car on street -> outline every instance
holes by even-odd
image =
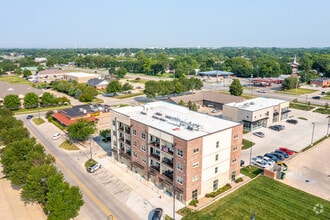
[[[101,168],[101,164],[97,163],[95,164],[90,165],[87,169],[88,172],[93,173],[97,171],[97,170]]]
[[[160,220],[162,216],[163,212],[163,209],[161,208],[155,208],[151,219],[154,220]]]
[[[260,132],[253,132],[252,134],[258,137],[264,138],[265,136],[265,134],[264,133],[259,131]]]
[[[266,91],[262,89],[258,90],[257,91],[257,92],[262,93],[266,93]]]
[[[61,136],[61,134],[59,133],[55,133],[52,137],[53,140],[58,140]]]
[[[279,150],[284,152],[288,154],[288,155],[292,155],[295,153],[293,151],[287,148],[281,147],[280,146]]]
[[[276,131],[280,131],[285,129],[285,126],[283,125],[273,125],[269,127],[271,129]]]
[[[286,158],[289,158],[289,155],[288,154],[284,152],[279,150],[275,150],[275,152],[280,154]]]
[[[321,95],[325,95],[325,92],[323,91],[322,90]]]
[[[276,163],[281,161],[280,160],[280,159],[274,155],[270,153],[266,153],[264,156],[269,158],[276,162]]]
[[[312,99],[320,99],[322,97],[318,96],[313,96]]]
[[[298,120],[294,119],[287,119],[286,122],[292,124],[297,124],[298,122]]]
[[[27,114],[26,119],[32,119],[33,117],[33,115],[28,115]]]

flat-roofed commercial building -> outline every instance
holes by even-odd
[[[64,73],[64,79],[67,80],[74,80],[78,82],[79,83],[87,83],[87,81],[94,78],[98,78],[99,76],[100,75],[87,73],[81,72],[70,72],[68,73]]]
[[[243,133],[242,124],[218,118],[192,111],[185,107],[165,102],[153,102],[141,106],[112,109],[110,113],[113,157],[118,160],[126,164],[134,171],[163,188],[165,192],[172,195],[174,186],[176,198],[184,203],[188,202],[193,199],[203,197],[205,194],[216,190],[227,183],[235,180],[240,173],[240,159]]]
[[[235,102],[226,104],[223,106],[222,117],[225,119],[235,121],[243,124],[243,128],[246,130],[252,131],[262,127],[266,127],[282,120],[287,119],[289,111],[289,102],[285,100],[267,98],[263,98],[259,97],[261,98],[256,98],[237,103]]]

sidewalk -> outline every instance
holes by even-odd
[[[92,147],[93,145],[93,158],[102,165],[102,169],[96,172],[96,175],[103,181],[105,180],[112,183],[105,183],[105,190],[116,194],[115,196],[130,207],[139,217],[141,219],[150,219],[152,214],[152,210],[158,207],[162,208],[164,212],[163,216],[167,215],[173,218],[173,197],[170,197],[157,187],[151,182],[144,179],[138,174],[133,172],[125,165],[108,156],[106,152],[93,140]],[[71,151],[70,156],[81,163],[85,161],[80,157],[88,157],[89,153],[89,146],[85,146],[77,145],[80,149],[81,153]],[[177,200],[175,202],[175,210],[177,211],[185,206]],[[175,219],[180,219],[183,217],[177,214],[176,215]],[[107,172],[101,172],[104,168]]]

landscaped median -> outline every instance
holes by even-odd
[[[205,208],[199,211],[193,211],[185,207],[183,211],[185,215],[182,219],[196,220],[203,219],[213,220],[224,219],[250,219],[250,218],[254,212],[257,220],[266,219],[327,219],[330,215],[330,202],[302,191],[286,185],[278,181],[259,175],[259,176],[230,194],[222,198]]]

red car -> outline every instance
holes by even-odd
[[[279,149],[279,150],[284,152],[288,154],[289,155],[293,155],[294,154],[293,151],[287,148],[282,147],[280,148]]]

